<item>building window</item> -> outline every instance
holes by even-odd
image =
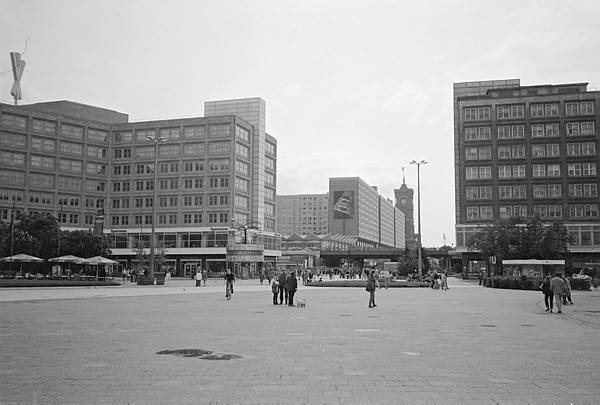
[[[26,136],[18,134],[0,132],[0,145],[5,146],[9,146],[13,148],[17,148],[24,149],[26,145]],[[31,137],[32,144],[32,149],[41,150],[43,143],[47,141],[51,146],[52,149],[47,151],[53,152],[55,149],[55,141],[46,140],[42,138]],[[36,142],[37,139],[38,146],[34,146]]]
[[[180,138],[180,128],[161,128],[159,134],[160,132],[160,137],[162,137],[166,140],[176,140]]]
[[[132,139],[132,132],[130,131],[119,131],[113,133],[113,141],[116,143],[131,143]]]
[[[276,153],[276,149],[275,144],[274,144],[270,142],[266,142],[265,145],[266,154],[267,153],[273,155],[277,154]]]
[[[569,205],[569,209],[570,217],[598,217],[598,204],[578,204],[574,205]]]
[[[531,104],[530,110],[531,112],[531,117],[543,117],[558,116],[558,103],[551,103],[547,104]]]
[[[235,189],[239,191],[248,192],[249,183],[247,180],[237,177],[235,179]]]
[[[185,161],[184,164],[184,172],[187,173],[193,173],[202,172],[204,163],[203,162],[195,161]]]
[[[178,157],[180,153],[180,149],[179,144],[174,144],[176,145],[161,145],[159,148],[159,156],[164,157]]]
[[[204,126],[195,126],[193,127],[184,127],[184,137],[187,138],[203,138],[204,136]]]
[[[209,128],[209,137],[225,137],[230,136],[230,130],[231,128],[229,124],[221,124],[219,125],[211,125]]]
[[[228,171],[229,169],[229,159],[221,159],[217,160],[209,160],[208,167],[210,172],[221,171]]]
[[[594,114],[594,101],[582,101],[580,102],[569,102],[565,103],[565,115],[569,116],[578,115],[583,115]]]
[[[595,135],[595,123],[593,122],[581,122],[580,125],[581,135]]]
[[[49,134],[54,135],[56,134],[56,124],[55,122],[37,119],[33,119],[32,123],[32,127],[33,131],[41,133]]]
[[[193,156],[204,155],[205,151],[203,143],[194,143],[192,144],[184,144],[183,147],[183,155],[186,156]]]
[[[230,150],[230,143],[228,142],[212,142],[210,143],[209,144],[209,153],[213,155],[216,154],[229,154]]]
[[[3,113],[2,116],[2,127],[8,128],[26,130],[27,126],[27,118],[21,116]]]
[[[246,143],[249,143],[249,131],[242,127],[238,125],[237,127],[236,125],[236,138]]]

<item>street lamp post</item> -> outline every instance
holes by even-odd
[[[153,190],[151,230],[150,251],[150,263],[148,271],[148,279],[151,283],[154,278],[155,264],[155,252],[156,248],[155,243],[155,227],[156,205],[157,183],[157,154],[158,144],[161,143],[166,142],[166,139],[155,135],[156,136],[148,136],[146,139],[154,143],[154,156],[153,179]]]
[[[418,277],[421,282],[422,279],[422,248],[421,225],[421,217],[420,194],[420,165],[429,163],[423,159],[419,162],[414,160],[409,163],[417,166],[417,179],[418,213],[418,243],[417,247],[418,251]]]

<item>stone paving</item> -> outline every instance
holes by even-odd
[[[192,280],[174,280],[166,286],[133,286],[101,288],[0,289],[0,404],[414,404],[599,404],[600,396],[600,292],[573,292],[574,305],[566,306],[562,315],[543,312],[543,296],[539,292],[489,289],[451,278],[448,292],[425,288],[377,290],[377,308],[367,309],[368,293],[360,288],[301,288],[296,295],[307,299],[306,309],[272,305],[270,288],[248,280],[238,282],[232,301],[225,301],[223,282],[210,280],[208,287],[195,288]],[[201,349],[217,355],[234,354],[242,357],[223,361],[156,353],[175,349]]]

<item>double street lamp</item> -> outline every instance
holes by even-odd
[[[153,179],[153,191],[151,229],[150,252],[150,262],[148,272],[148,278],[151,283],[154,279],[155,263],[156,238],[155,231],[156,202],[157,186],[157,156],[158,144],[166,142],[166,138],[154,135],[156,136],[147,136],[146,140],[154,142],[154,156]]]
[[[428,162],[424,160],[418,162],[414,160],[409,163],[417,166],[417,186],[418,208],[418,243],[417,247],[418,253],[418,276],[419,280],[422,280],[423,269],[422,262],[422,255],[421,232],[421,217],[420,194],[420,166],[423,164],[427,164]]]

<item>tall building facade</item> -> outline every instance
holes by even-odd
[[[454,83],[454,138],[455,172],[456,228],[457,251],[462,252],[465,266],[480,258],[468,252],[465,246],[470,236],[481,226],[493,223],[503,218],[536,215],[546,222],[559,221],[565,224],[574,242],[568,246],[572,254],[574,267],[587,267],[594,263],[600,264],[599,168],[598,131],[600,92],[587,90],[587,83],[521,86],[519,80],[502,80],[498,81]]]
[[[405,247],[405,216],[399,209],[395,207],[392,201],[379,194],[376,188],[368,185],[365,181],[357,177],[347,177],[343,178],[329,178],[329,232],[358,237],[358,244],[362,243],[374,246]]]
[[[136,249],[149,250],[152,221],[156,227],[156,246],[164,250],[166,257],[164,264],[178,275],[187,275],[198,266],[217,272],[226,266],[226,245],[241,240],[243,232],[231,222],[260,224],[259,229],[247,232],[254,243],[263,244],[265,261],[274,261],[280,254],[281,239],[275,234],[276,158],[277,141],[264,132],[264,100],[256,99],[231,100],[234,106],[248,106],[243,112],[230,107],[229,101],[206,103],[207,116],[191,118],[153,121],[129,122],[126,114],[97,107],[65,101],[18,106],[0,104],[1,121],[0,144],[2,148],[0,160],[0,218],[7,221],[14,200],[17,210],[55,215],[65,230],[91,229],[99,210],[104,216],[104,232],[110,236],[112,255],[124,265],[132,268],[137,264]],[[163,138],[164,142],[158,144],[155,168],[154,143],[148,140],[149,136]],[[256,106],[259,112],[257,121],[248,122],[255,117],[249,112]],[[220,114],[220,105],[225,105],[226,113]],[[155,204],[156,216],[151,215]]]
[[[405,182],[405,178],[403,176],[403,183],[400,188],[394,190],[395,198],[396,202],[395,206],[405,215],[405,246],[407,249],[414,250],[416,249],[416,243],[414,229],[414,190],[408,187]]]
[[[323,194],[313,194],[277,195],[277,208],[276,231],[285,236],[293,234],[301,235],[316,234],[328,234],[328,211],[329,196],[327,192]]]

